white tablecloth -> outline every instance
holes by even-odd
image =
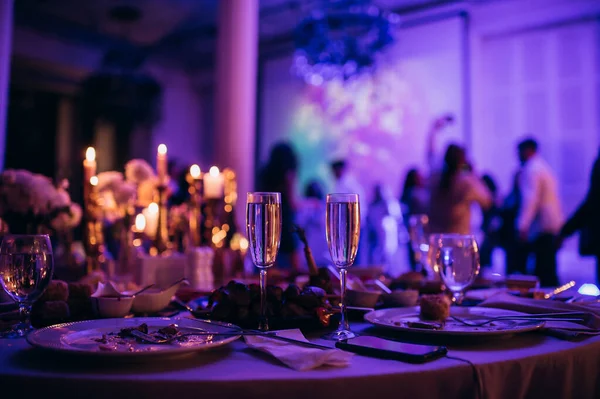
[[[303,372],[294,371],[249,348],[240,340],[227,347],[182,358],[155,361],[148,363],[123,364],[85,360],[79,357],[61,357],[31,348],[22,340],[0,340],[0,389],[2,397],[63,398],[147,398],[154,397],[163,399],[220,397],[225,398],[268,397],[313,399],[322,398],[374,398],[378,397],[419,398],[476,398],[476,387],[471,366],[460,361],[446,358],[420,365],[355,356],[349,368],[325,368]],[[475,364],[484,390],[484,398],[600,398],[600,337],[594,337],[578,342],[563,341],[535,333],[530,333],[505,339],[473,344],[449,345],[449,355],[469,360]],[[361,330],[368,326],[354,323],[354,329]]]

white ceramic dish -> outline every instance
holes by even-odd
[[[409,332],[435,336],[502,336],[538,330],[544,326],[545,322],[541,321],[513,321],[509,320],[499,321],[480,327],[470,327],[448,318],[442,329],[437,330],[408,327],[407,322],[418,322],[422,320],[419,318],[420,308],[416,307],[383,309],[370,312],[365,315],[365,320],[377,326],[404,332]],[[452,306],[451,315],[473,322],[482,321],[493,317],[504,316],[517,316],[526,314],[520,312],[491,308],[467,307],[458,307]]]
[[[384,303],[389,306],[402,307],[411,307],[416,305],[418,301],[419,297],[419,292],[416,290],[412,290],[394,290],[391,294],[382,293],[382,298]]]
[[[137,314],[150,314],[159,312],[168,306],[171,301],[171,299],[175,294],[181,285],[188,284],[186,280],[183,280],[175,283],[164,289],[158,288],[151,288],[135,296],[131,310]],[[132,294],[134,291],[126,291],[122,294]]]
[[[359,290],[347,289],[346,294],[346,301],[349,306],[353,306],[367,308],[374,308],[378,301],[382,293],[378,291],[365,291]]]
[[[112,283],[105,283],[98,283],[98,287],[91,297],[92,305],[94,311],[99,317],[106,318],[117,318],[126,316],[130,313],[135,297],[131,295],[125,295],[118,292]]]
[[[122,318],[118,319],[104,319],[60,324],[33,331],[27,337],[28,343],[35,347],[56,352],[116,359],[129,359],[150,358],[179,355],[207,350],[225,345],[239,338],[240,336],[218,335],[219,332],[225,333],[240,328],[231,324],[181,318]],[[129,351],[124,346],[122,350],[110,351],[100,350],[100,344],[93,339],[101,338],[103,334],[117,333],[123,328],[136,327],[145,322],[151,332],[175,323],[183,333],[191,333],[195,331],[214,331],[217,335],[192,337],[189,341],[170,344],[151,344],[137,343],[132,344],[133,351]]]

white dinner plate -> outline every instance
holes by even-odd
[[[421,328],[409,327],[406,323],[422,321],[419,316],[421,308],[417,307],[383,309],[370,312],[365,315],[365,320],[377,326],[405,332],[415,332],[435,336],[500,336],[533,331],[543,327],[545,323],[541,321],[517,320],[508,320],[498,321],[479,327],[470,327],[449,318],[444,324],[442,328],[437,330]],[[499,316],[514,316],[525,315],[524,313],[513,311],[493,308],[473,307],[460,307],[452,306],[450,314],[466,321],[476,322]]]
[[[33,331],[27,335],[27,341],[35,347],[58,352],[83,355],[116,358],[137,358],[180,355],[207,350],[225,345],[239,338],[241,336],[219,335],[217,333],[229,333],[238,327],[232,324],[184,318],[168,318],[139,317],[135,318],[123,318],[92,320],[59,324]],[[116,345],[116,350],[104,350],[96,340],[102,338],[103,334],[116,334],[123,328],[136,327],[146,322],[150,333],[175,323],[181,332],[188,333],[203,331],[215,332],[215,335],[193,336],[186,341],[167,344],[148,344],[136,342],[132,339],[128,339],[125,345]]]

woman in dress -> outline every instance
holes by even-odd
[[[479,177],[472,172],[463,148],[455,144],[448,145],[444,158],[444,164],[441,172],[433,176],[432,185],[429,216],[430,226],[430,233],[446,233],[471,234],[471,208],[474,203],[478,204],[484,211],[492,206],[492,195]]]

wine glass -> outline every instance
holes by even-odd
[[[14,327],[12,331],[7,334],[8,337],[23,337],[32,329],[30,321],[31,306],[44,292],[52,278],[54,264],[51,243],[48,235],[5,235],[0,248],[0,281],[5,292],[18,303],[21,319],[19,324]]]
[[[451,291],[453,298],[453,302],[457,304],[461,304],[464,294],[464,290],[472,284],[479,273],[480,269],[480,258],[478,245],[473,235],[448,234],[435,234],[430,237],[430,257],[434,271],[440,275],[447,288]]]
[[[409,216],[409,237],[415,260],[421,267],[421,272],[426,272],[431,278],[433,274],[430,266],[430,262],[428,261],[429,245],[428,229],[429,219],[426,214],[417,214]]]
[[[249,240],[249,246],[253,262],[260,270],[260,289],[261,293],[259,329],[263,331],[268,331],[268,323],[266,311],[267,268],[274,265],[280,244],[282,224],[281,205],[281,194],[277,192],[253,192],[247,194],[247,207],[246,209],[247,233]]]
[[[326,202],[326,233],[327,241],[331,257],[334,264],[340,271],[341,297],[340,303],[341,315],[341,320],[337,330],[323,337],[326,339],[335,340],[344,340],[352,338],[356,336],[350,329],[346,314],[346,307],[345,300],[347,273],[347,268],[353,265],[358,249],[360,233],[360,213],[359,198],[358,194],[328,194]]]

